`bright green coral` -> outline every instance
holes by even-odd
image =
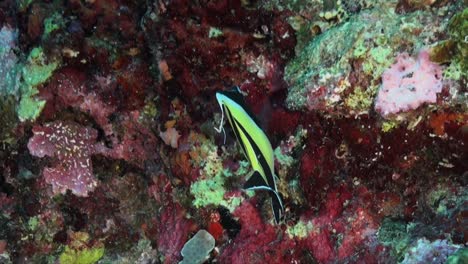
[[[22,121],[31,120],[35,120],[40,114],[45,105],[46,102],[43,100],[39,100],[33,97],[37,92],[35,90],[31,89],[32,94],[24,93],[25,97],[22,98],[18,106],[17,110],[18,118]]]
[[[220,205],[225,207],[232,211],[241,204],[243,199],[240,197],[226,197],[226,191],[224,186],[225,180],[224,181],[225,174],[220,174],[211,179],[206,179],[197,181],[191,185],[191,189],[190,190],[195,199],[193,202],[194,206],[198,208],[207,206],[209,205],[220,206]]]

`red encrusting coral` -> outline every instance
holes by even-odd
[[[163,52],[163,60],[167,65],[172,77],[170,82],[166,82],[162,85],[168,94],[180,95],[184,98],[190,98],[205,94],[234,85],[241,85],[247,82],[253,82],[267,94],[285,88],[282,78],[284,65],[287,58],[293,55],[294,51],[295,39],[292,28],[287,21],[287,12],[263,12],[259,14],[243,7],[238,1],[230,3],[222,1],[214,6],[229,6],[229,11],[216,8],[210,8],[211,3],[201,3],[187,2],[181,10],[180,3],[165,4],[161,14],[165,19],[157,26],[167,28],[156,33],[154,38],[166,43],[167,47]],[[192,23],[187,14],[192,14],[200,23]],[[212,30],[219,33],[211,34]],[[194,107],[191,102],[188,107]],[[262,45],[266,41],[269,45]]]
[[[231,263],[235,264],[246,263],[292,263],[299,260],[296,254],[300,253],[294,249],[296,242],[288,238],[281,229],[277,229],[274,225],[268,224],[261,218],[258,211],[250,201],[244,201],[234,212],[234,216],[239,218],[241,226],[241,230],[233,242],[226,246],[219,257],[220,263]]]
[[[174,263],[180,260],[181,256],[180,252],[183,246],[190,237],[190,233],[194,232],[197,228],[196,224],[192,220],[185,217],[186,213],[185,209],[180,205],[170,201],[164,208],[159,218],[156,222],[157,228],[157,236],[156,234],[157,247],[164,257],[163,263],[169,264]]]
[[[66,67],[54,73],[48,85],[40,91],[40,97],[48,101],[42,114],[46,119],[53,118],[62,110],[67,107],[71,107],[91,115],[104,131],[109,133],[110,126],[108,118],[116,109],[112,104],[101,99],[100,93],[113,92],[108,89],[113,89],[111,78],[96,77],[99,89],[91,90],[87,82],[88,77],[84,72],[72,67]]]
[[[138,122],[138,112],[133,112],[128,115],[122,115],[122,119],[119,124],[123,131],[120,133],[113,133],[110,137],[112,143],[112,147],[108,148],[101,143],[97,149],[99,153],[107,157],[114,159],[122,159],[132,164],[140,167],[144,166],[145,161],[157,159],[155,146],[157,145],[157,140],[155,136],[149,129]]]
[[[334,250],[330,238],[330,232],[326,229],[322,229],[318,228],[317,231],[313,231],[309,234],[307,238],[301,241],[301,245],[309,250],[317,261],[324,263],[328,263],[333,259],[334,255]]]
[[[215,240],[219,240],[222,237],[224,229],[220,222],[220,216],[219,212],[212,212],[210,215],[210,220],[208,224],[207,231],[213,236]]]
[[[285,137],[289,133],[293,133],[295,129],[299,123],[300,119],[300,112],[293,112],[287,111],[281,108],[272,110],[271,119],[268,125],[268,130],[271,135],[277,134]]]
[[[43,157],[47,156],[55,158],[53,162],[54,166],[44,168],[43,175],[47,183],[51,184],[55,194],[64,193],[68,190],[79,196],[87,196],[89,192],[93,191],[97,185],[97,180],[94,178],[91,157],[95,150],[94,147],[97,137],[97,131],[91,128],[80,126],[79,123],[56,121],[40,126],[33,127],[33,136],[28,143],[28,148],[31,154],[38,157]]]

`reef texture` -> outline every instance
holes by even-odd
[[[468,62],[468,11],[466,1],[380,0],[284,0],[262,1],[71,0],[67,1],[0,0],[0,235],[0,263],[393,263],[468,263],[467,239],[468,165]],[[282,223],[274,224],[268,193],[241,189],[252,171],[228,126],[225,135],[216,131],[222,117],[214,93],[237,85],[273,145],[278,189],[283,198],[285,211]]]

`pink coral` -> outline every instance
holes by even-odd
[[[429,55],[427,51],[421,51],[416,61],[405,53],[402,54],[397,57],[397,62],[384,72],[382,76],[382,84],[377,97],[375,105],[375,109],[384,116],[406,111],[417,108],[424,103],[435,103],[437,98],[436,95],[441,92],[442,88],[441,73],[442,71],[440,66],[434,63],[429,60]]]
[[[175,128],[171,127],[172,128],[168,128],[165,132],[160,132],[159,135],[161,137],[165,144],[170,146],[173,148],[177,149],[178,147],[178,141],[181,136],[177,130]]]
[[[94,151],[94,146],[97,136],[97,130],[87,127],[83,127],[73,122],[68,122],[56,121],[54,122],[45,124],[44,126],[35,126],[33,129],[34,136],[28,141],[28,148],[31,154],[38,157],[42,157],[47,156],[56,158],[55,162],[55,166],[44,168],[43,173],[46,182],[52,185],[54,194],[65,193],[67,189],[71,190],[75,195],[82,196],[87,196],[90,191],[93,191],[97,184],[97,182],[93,175],[91,156]]]

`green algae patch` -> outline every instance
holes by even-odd
[[[407,224],[404,222],[387,218],[384,219],[382,224],[378,231],[377,236],[378,239],[383,245],[391,247],[391,253],[393,257],[400,261],[403,259],[405,253],[411,242],[410,234],[407,231]]]
[[[28,229],[32,231],[35,231],[37,228],[39,224],[39,222],[38,217],[34,216],[34,217],[29,218],[28,223]]]
[[[276,147],[274,151],[274,156],[277,161],[283,166],[289,167],[293,165],[295,161],[293,157],[282,152],[281,148],[280,147]]]
[[[370,108],[373,102],[373,98],[376,92],[376,89],[372,88],[372,87],[365,90],[360,87],[356,87],[351,95],[345,99],[345,105],[351,109],[352,110],[359,112],[367,112]]]
[[[457,64],[455,67],[459,68],[459,76],[456,75],[452,77],[468,77],[468,60],[466,59],[468,56],[468,19],[468,8],[465,8],[464,10],[458,13],[451,18],[448,27],[448,31],[451,39],[454,43],[452,64]]]
[[[379,78],[386,69],[392,64],[393,60],[393,50],[388,47],[377,47],[369,50],[369,57],[364,61],[363,65],[363,69],[365,73],[371,76],[375,79]]]
[[[39,116],[45,104],[44,100],[37,99],[35,96],[39,92],[37,86],[47,81],[58,67],[59,63],[55,61],[48,62],[41,47],[32,49],[24,66],[21,71],[23,81],[20,86],[21,99],[17,109],[18,118],[22,121],[30,120],[33,121]]]
[[[210,27],[208,35],[209,38],[216,38],[222,36],[223,36],[223,34],[222,30],[219,29],[215,27]]]
[[[200,168],[200,175],[199,180],[195,181],[190,187],[190,192],[194,197],[193,204],[197,209],[211,205],[216,206],[223,206],[229,209],[231,212],[240,205],[244,198],[236,196],[229,196],[226,190],[226,186],[231,179],[247,175],[250,171],[250,166],[248,162],[244,161],[239,162],[239,167],[235,172],[223,167],[223,162],[229,155],[226,150],[220,155],[218,155],[217,147],[213,142],[202,135],[191,134],[189,137],[192,141],[198,143],[193,145],[190,154],[192,164]]]
[[[462,210],[463,205],[468,199],[468,190],[462,187],[462,186],[444,183],[439,183],[426,193],[426,205],[432,212],[436,214],[447,218],[451,218],[458,210]],[[444,162],[444,160],[441,161]]]
[[[70,245],[65,246],[64,251],[60,254],[59,258],[60,264],[93,264],[98,262],[103,256],[105,251],[104,246],[101,242],[94,243],[94,246],[90,242],[90,238],[88,233],[82,232],[75,232],[70,234],[71,240]]]
[[[27,62],[25,66],[22,70],[22,76],[24,81],[26,85],[31,86],[36,86],[43,83],[50,78],[52,74],[58,66],[58,62],[53,62],[47,63],[45,55],[42,48],[36,48],[32,49],[28,57]]]
[[[31,95],[26,94],[26,97],[23,97],[20,102],[17,109],[18,118],[23,122],[23,121],[30,120],[32,121],[36,119],[40,114],[45,105],[46,102],[44,100],[40,100],[32,97],[35,93],[29,94]]]
[[[399,126],[399,122],[395,121],[391,120],[393,121],[386,121],[382,123],[381,131],[386,133],[389,132],[395,128],[397,128]]]
[[[453,254],[448,257],[446,262],[444,263],[449,264],[457,264],[468,263],[468,248],[463,248],[459,249]]]
[[[223,206],[229,209],[231,212],[240,205],[243,200],[243,197],[226,197],[226,193],[225,186],[226,177],[231,177],[233,174],[228,170],[223,170],[222,172],[218,173],[211,178],[199,180],[195,182],[191,185],[190,191],[195,198],[193,202],[193,205],[198,208],[205,207],[209,205],[219,206]]]
[[[468,76],[468,61],[466,58],[468,55],[468,44],[467,40],[468,32],[468,8],[465,8],[464,10],[454,15],[450,20],[447,27],[449,38],[435,43],[430,49],[430,60],[440,64],[445,63],[449,63],[449,66],[444,70],[443,75],[444,79],[448,79],[457,81]]]
[[[68,246],[66,246],[64,252],[63,251],[59,258],[61,264],[92,264],[96,263],[101,259],[104,254],[104,247],[100,247],[87,249],[78,250],[72,249]]]
[[[299,221],[293,226],[288,226],[286,232],[291,240],[292,239],[296,237],[301,239],[306,238],[309,234],[314,228],[313,223],[309,221],[305,222],[303,221]]]
[[[64,24],[63,17],[58,13],[54,13],[53,15],[45,19],[44,20],[44,30],[43,37],[47,37],[46,38],[53,32],[59,29],[64,26],[65,22]]]

